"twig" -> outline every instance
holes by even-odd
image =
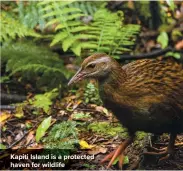
[[[38,124],[39,123],[35,124],[35,126],[24,134],[21,138],[10,145],[7,149],[11,149],[14,145],[18,144],[27,134],[28,136],[28,133],[32,131],[34,128],[35,130],[35,128]]]
[[[29,135],[27,134],[31,131],[30,130],[28,131],[19,139],[10,145],[7,149],[10,149],[17,144],[27,135]]]
[[[176,52],[183,53],[183,50],[177,50],[171,47],[167,47],[167,48],[154,51],[153,51],[149,53],[144,54],[132,55],[121,55],[120,57],[119,62],[122,62],[126,60],[135,60],[142,59],[151,58],[155,58],[165,54],[168,52],[173,51],[171,52]]]
[[[0,109],[3,110],[15,110],[17,108],[15,106],[7,105],[0,105]]]

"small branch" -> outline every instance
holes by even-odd
[[[17,108],[15,106],[7,105],[0,105],[0,110],[15,110]]]
[[[27,135],[29,135],[27,134],[31,131],[30,130],[28,131],[19,139],[10,145],[7,149],[10,149],[17,144]]]
[[[159,50],[153,51],[149,53],[134,55],[121,55],[119,60],[118,58],[119,63],[120,62],[124,62],[126,60],[133,60],[144,59],[148,58],[149,59],[158,57],[162,55],[165,55],[166,53],[171,51],[172,52],[176,52],[183,53],[183,50],[177,50],[171,47],[167,47],[167,48]]]

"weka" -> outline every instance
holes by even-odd
[[[119,163],[122,167],[123,157],[124,159],[123,153],[126,147],[133,142],[136,131],[143,131],[157,134],[170,133],[170,141],[167,150],[160,154],[172,154],[173,152],[176,135],[183,132],[183,65],[176,62],[173,58],[159,59],[145,59],[132,62],[122,67],[117,61],[105,54],[95,54],[85,59],[77,73],[73,77],[68,84],[69,85],[85,78],[92,78],[97,80],[99,85],[99,92],[105,106],[113,112],[122,124],[124,126],[128,129],[129,134],[129,138],[124,141],[116,150],[105,157],[102,162],[112,158],[108,166],[108,169],[117,157],[119,157]]]

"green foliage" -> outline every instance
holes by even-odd
[[[123,165],[129,164],[129,160],[128,156],[125,156],[123,161]],[[118,163],[119,159],[119,157],[115,159],[112,165],[116,165]]]
[[[177,52],[168,52],[168,54],[167,52],[165,56],[168,57],[173,57],[177,59],[181,59],[181,54]]]
[[[92,15],[92,17],[97,10],[99,6],[100,7],[103,3],[104,2],[98,2],[100,1],[95,2],[89,1],[84,1],[80,2],[78,1],[74,1],[73,3],[68,6],[72,7],[79,8],[83,13],[87,15]]]
[[[45,134],[48,128],[50,127],[51,123],[51,116],[43,120],[39,126],[38,127],[36,131],[36,142],[39,142],[40,140]]]
[[[85,89],[84,96],[84,100],[86,104],[91,103],[98,104],[96,105],[101,105],[102,103],[101,99],[100,98],[98,90],[95,86],[94,84],[90,83],[88,83]]]
[[[96,165],[85,163],[82,165],[86,168],[90,169],[91,170],[95,170],[96,169]]]
[[[119,124],[116,126],[111,125],[107,122],[94,122],[92,123],[89,125],[88,124],[88,129],[93,131],[94,132],[95,132],[105,135],[113,136],[120,135],[124,137],[128,136],[127,135],[127,132],[124,127],[123,129],[122,126]]]
[[[20,22],[29,28],[33,28],[32,29],[36,27],[37,25],[42,31],[45,28],[46,22],[41,16],[44,14],[40,5],[39,7],[37,4],[39,2],[34,1],[30,1],[26,2],[26,6],[24,1],[19,1],[18,4],[18,9]]]
[[[76,127],[76,122],[72,121],[63,121],[62,123],[54,125],[54,126],[49,133],[48,136],[43,139],[44,144],[45,148],[52,149],[73,149],[74,147],[78,142],[78,133]]]
[[[6,75],[15,77],[16,81],[22,83],[31,83],[32,86],[37,88],[37,90],[44,91],[50,90],[56,87],[60,87],[60,89],[62,84],[65,80],[65,77],[68,77],[69,72],[65,70],[63,63],[61,59],[59,59],[58,55],[39,45],[40,46],[33,45],[32,43],[28,42],[18,42],[20,43],[8,44],[8,43],[3,45],[1,54],[2,56],[2,65],[5,66],[5,71]]]
[[[169,5],[171,10],[174,11],[175,7],[175,4],[173,0],[166,0],[167,4]]]
[[[30,103],[34,106],[38,108],[42,108],[44,111],[44,112],[48,113],[51,105],[52,105],[53,101],[58,95],[59,93],[57,88],[53,89],[52,91],[48,92],[44,93],[46,94],[38,94],[34,96],[34,100],[29,100]]]
[[[136,140],[141,140],[145,138],[146,135],[147,137],[147,133],[143,132],[137,132],[136,135]]]
[[[2,144],[0,144],[0,149],[6,149],[6,146]]]
[[[35,27],[43,31],[46,27],[46,23],[55,18],[53,17],[45,17],[47,18],[41,17],[49,13],[51,13],[57,9],[53,8],[55,7],[51,8],[46,7],[46,10],[43,9],[47,4],[42,2],[43,3],[35,2],[37,1],[32,1],[26,2],[20,1],[19,0],[18,5],[19,18],[21,22],[22,23],[29,28],[35,28]],[[89,15],[94,15],[94,14],[97,10],[98,6],[101,5],[101,2],[90,2],[88,1],[84,2],[74,1],[71,3],[66,3],[67,7],[71,9],[71,8],[80,9],[84,14]],[[49,2],[48,4],[54,4],[53,3],[53,2]],[[62,3],[56,2],[57,4],[61,4]],[[60,16],[58,15],[56,14],[56,16]],[[63,4],[63,1],[62,2]]]
[[[72,118],[73,116],[73,119],[78,119],[76,120],[81,119],[87,119],[91,118],[91,115],[89,113],[79,112],[81,113],[77,113],[73,114]]]
[[[135,2],[134,3],[136,8],[139,14],[139,16],[141,16],[145,18],[145,20],[147,20],[151,17],[151,13],[149,9],[149,1],[137,1]]]
[[[161,44],[162,48],[168,47],[167,46],[169,41],[168,34],[165,32],[161,32],[159,36],[157,38],[157,42]]]
[[[10,15],[3,11],[2,13],[1,11],[0,20],[1,31],[0,34],[0,42],[5,42],[16,39],[17,37],[21,38],[27,36],[40,37],[40,35],[36,33],[31,29],[29,29],[19,22],[19,21],[12,17]]]
[[[125,51],[129,51],[129,47],[135,44],[134,43],[136,34],[139,32],[140,27],[137,25],[123,25],[122,20],[123,22],[123,13],[121,12],[113,13],[103,8],[100,9],[94,14],[93,21],[88,24],[82,22],[79,17],[83,17],[85,15],[80,9],[75,7],[69,9],[68,5],[70,5],[74,2],[70,1],[68,2],[58,1],[45,1],[38,4],[43,7],[43,11],[52,10],[52,11],[42,16],[47,19],[47,18],[52,17],[52,19],[46,24],[49,25],[57,24],[55,31],[57,32],[52,41],[51,46],[58,44],[62,44],[62,49],[65,51],[72,50],[76,55],[80,56],[82,50],[87,50],[91,52],[98,51],[102,51],[111,54],[120,54]]]

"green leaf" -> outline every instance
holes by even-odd
[[[81,52],[81,44],[80,46],[79,41],[77,45],[76,42],[73,47],[70,49],[78,56],[80,56]]]
[[[129,164],[129,160],[128,156],[125,156],[123,163],[124,164]]]
[[[168,54],[167,52],[165,56],[171,56],[177,59],[180,59],[181,58],[181,54],[179,53],[172,52],[168,52]]]
[[[175,4],[173,0],[166,0],[167,4],[169,5],[171,10],[174,11],[175,7]]]
[[[43,120],[39,126],[38,127],[36,131],[36,142],[39,142],[40,140],[45,134],[48,128],[50,127],[51,123],[51,116]]]
[[[2,144],[0,144],[0,149],[6,149],[6,146]]]
[[[168,47],[167,46],[169,41],[168,34],[165,32],[161,32],[157,39],[157,42],[161,44],[162,48]]]
[[[68,50],[68,49],[76,40],[77,39],[73,36],[72,36],[70,37],[69,37],[63,41],[62,47],[64,51],[64,52]]]
[[[81,24],[81,22],[79,21],[71,21],[73,22],[68,22],[67,25],[70,27],[76,26],[80,26]],[[60,25],[59,23],[55,29],[56,31],[60,29],[66,28],[66,25],[65,26],[62,22]]]
[[[68,35],[68,33],[66,32],[61,32],[57,34],[54,38],[50,45],[51,46],[52,46],[65,39]]]
[[[123,165],[128,164],[129,164],[129,160],[128,156],[125,156],[123,161]],[[112,164],[112,165],[116,165],[119,160],[119,158],[120,157],[116,158]]]

